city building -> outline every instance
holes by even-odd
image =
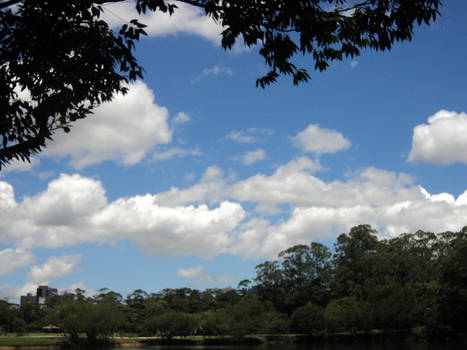
[[[20,300],[20,304],[22,305],[27,304],[36,304],[40,306],[42,308],[46,308],[46,306],[47,298],[54,295],[58,295],[58,291],[56,288],[52,288],[46,285],[37,286],[36,295],[29,293],[25,296],[21,296]]]

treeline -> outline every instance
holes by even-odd
[[[50,298],[47,309],[41,310],[36,305],[28,304],[15,311],[0,305],[0,324],[12,331],[38,330],[47,325],[57,326],[73,341],[79,341],[80,334],[86,334],[89,342],[116,333],[127,333],[150,336],[158,335],[168,339],[174,336],[206,335],[242,337],[247,334],[268,334],[303,333],[317,337],[338,332],[363,332],[377,329],[405,333],[415,329],[422,330],[427,336],[446,335],[452,336],[465,334],[467,327],[467,226],[458,232],[433,233],[420,231],[384,240],[378,239],[376,232],[368,224],[352,227],[349,233],[338,236],[333,249],[315,241],[308,245],[297,245],[280,252],[277,260],[265,262],[256,266],[256,278],[241,281],[237,288],[196,290],[188,288],[166,289],[156,293],[148,293],[139,289],[124,298],[118,293],[102,288],[95,297],[86,297],[83,290]]]

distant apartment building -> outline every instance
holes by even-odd
[[[47,298],[54,295],[58,295],[58,291],[56,288],[52,288],[46,285],[37,286],[36,295],[29,293],[25,296],[21,296],[20,300],[20,304],[22,305],[27,304],[36,304],[40,306],[41,308],[45,308],[46,306]]]

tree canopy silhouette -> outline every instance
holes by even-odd
[[[135,43],[145,33],[143,24],[134,19],[123,25],[119,31],[114,31],[101,17],[103,4],[124,1],[117,0],[5,0],[0,3],[0,146],[0,168],[14,159],[29,161],[31,156],[41,151],[56,130],[61,129],[68,133],[74,121],[87,117],[98,104],[110,100],[116,92],[126,93],[126,83],[143,76],[143,69],[134,56]],[[332,61],[360,55],[360,49],[389,50],[396,41],[412,40],[414,25],[431,24],[439,13],[440,0],[250,0],[179,0],[179,2],[200,8],[222,27],[222,47],[227,51],[241,39],[248,47],[255,46],[270,70],[256,81],[256,85],[263,88],[276,81],[280,75],[290,76],[295,85],[310,80],[307,69],[295,66],[293,59],[298,54],[309,55],[312,69],[324,71]],[[139,14],[158,11],[170,14],[177,10],[176,3],[159,0],[132,0]]]

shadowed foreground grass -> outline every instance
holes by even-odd
[[[59,346],[65,344],[65,337],[59,335],[55,336],[25,335],[21,336],[17,335],[10,335],[6,336],[0,336],[0,346],[13,346],[17,347],[22,346]]]

